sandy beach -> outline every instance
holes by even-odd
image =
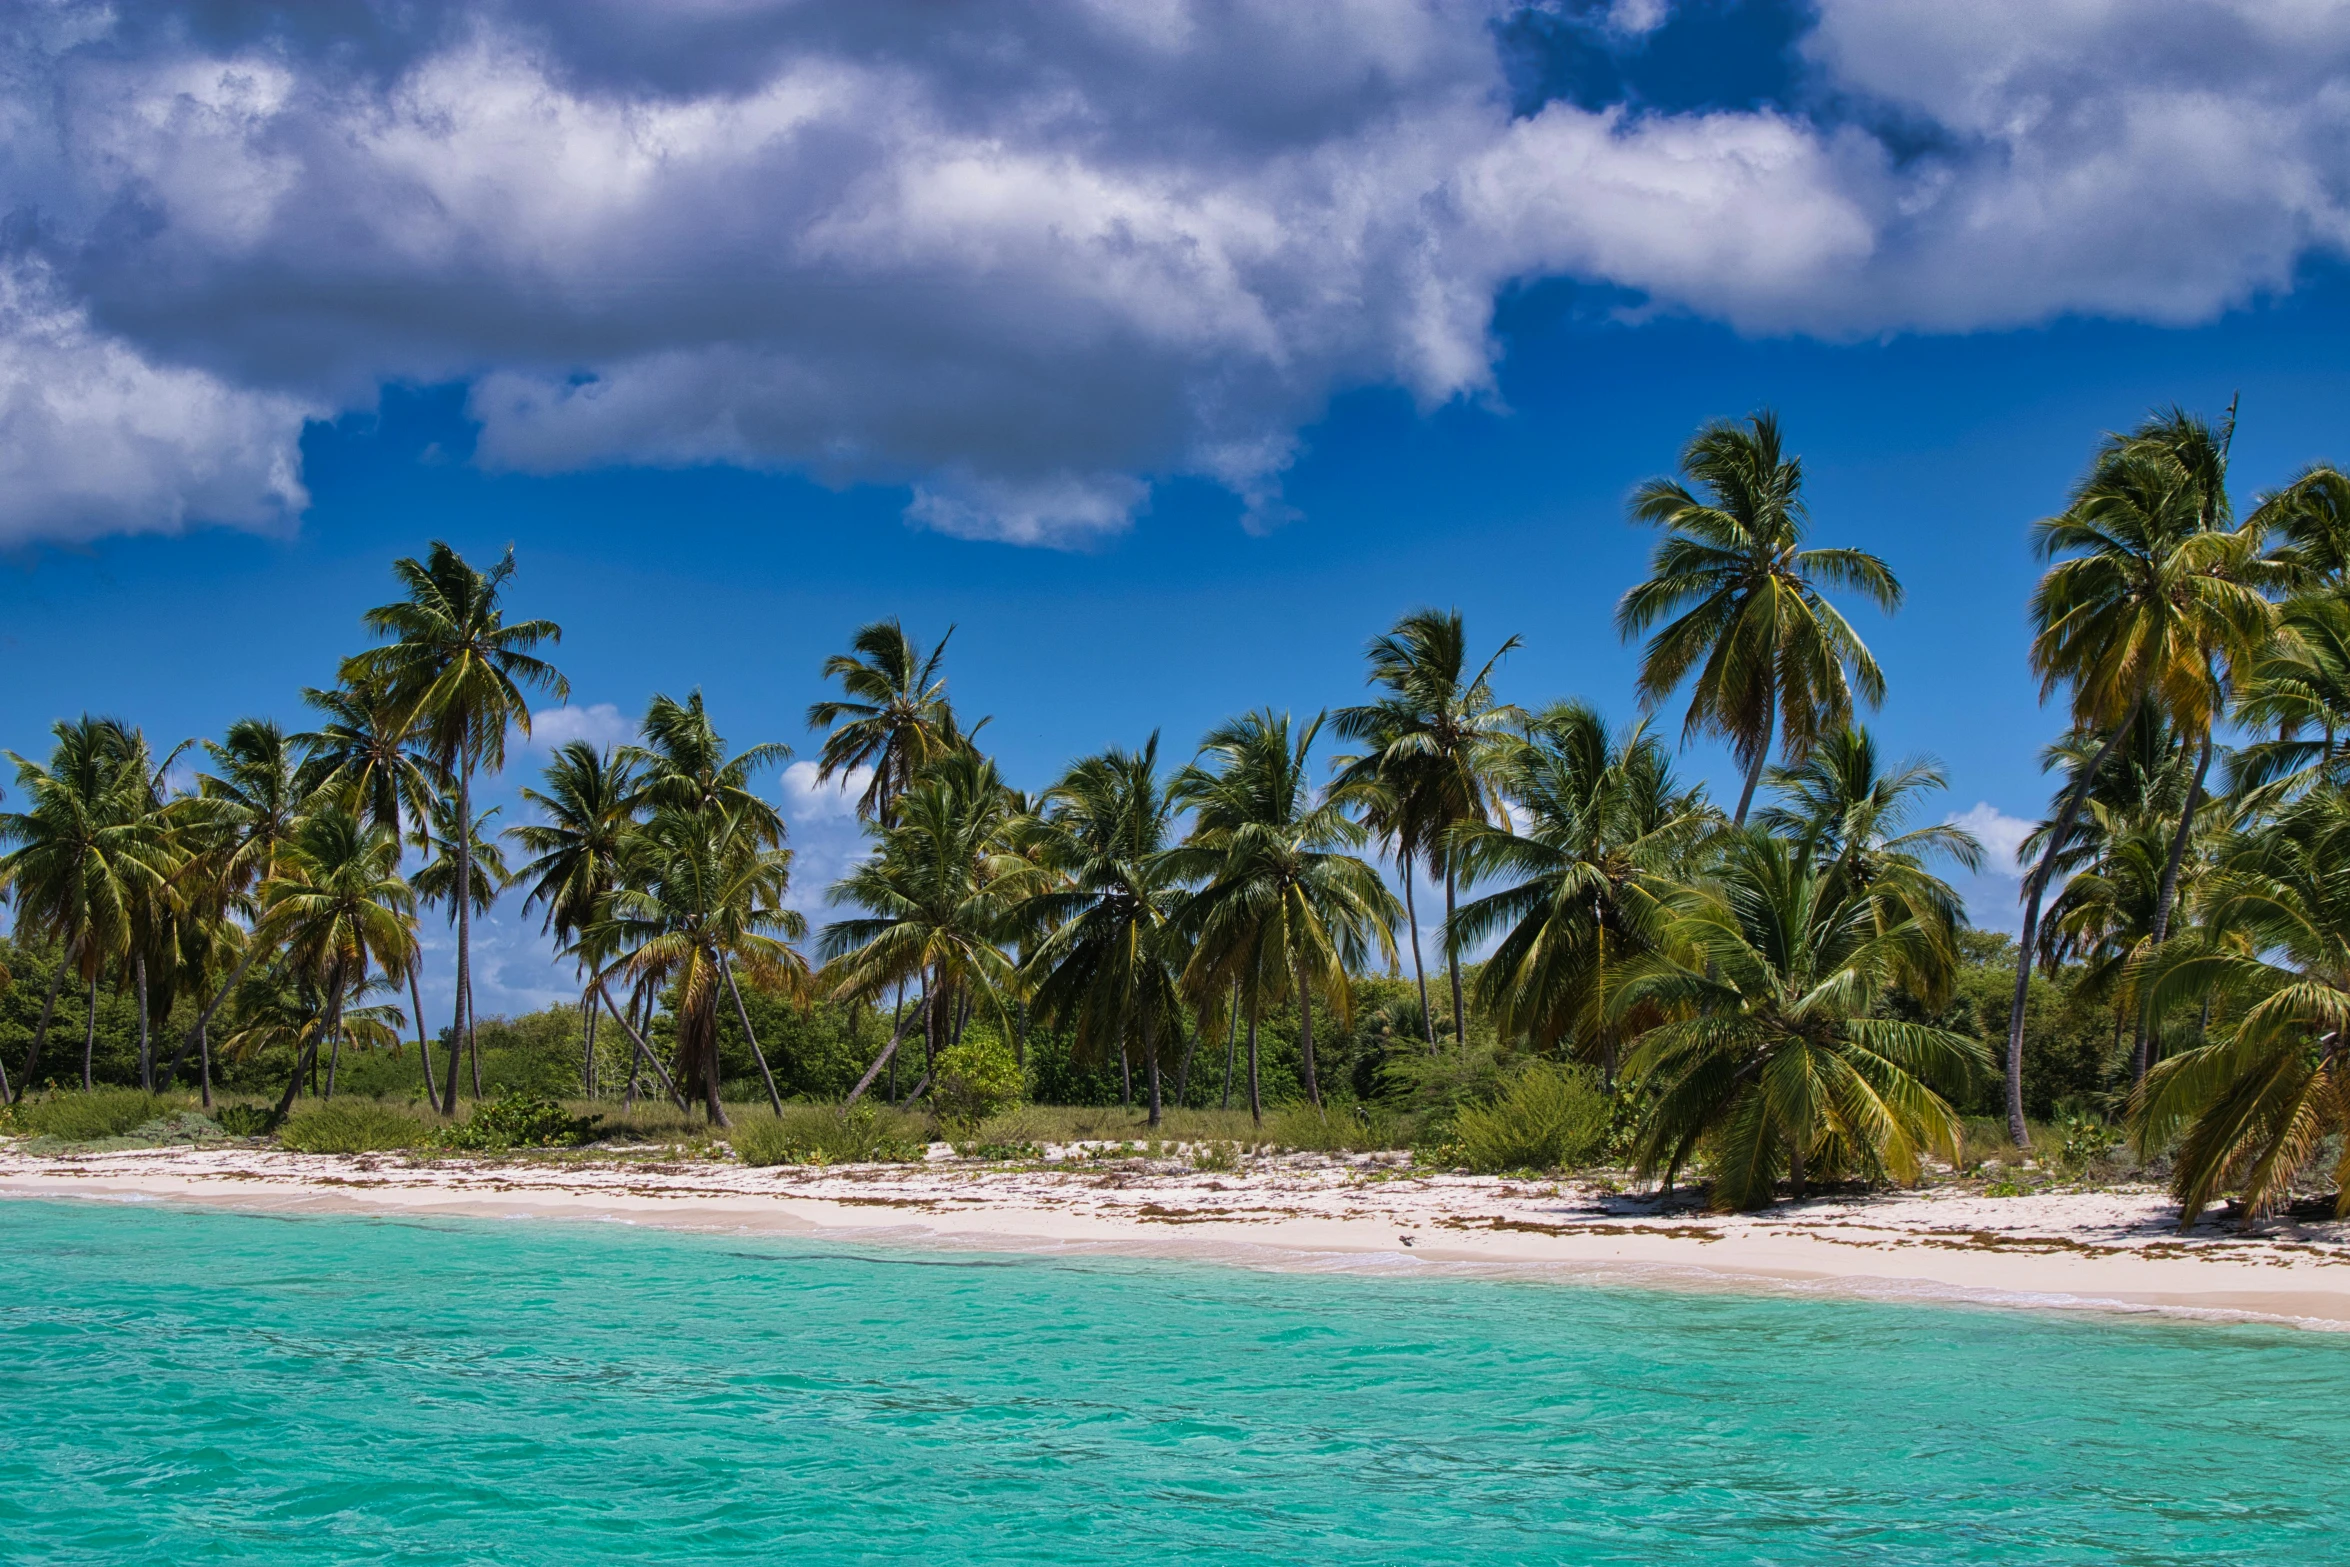
[[[1994,1198],[1959,1187],[1785,1204],[1759,1214],[1720,1217],[1580,1183],[1421,1174],[1380,1158],[1253,1160],[1243,1171],[1201,1172],[1178,1160],[1086,1155],[1045,1167],[993,1167],[940,1159],[921,1165],[762,1169],[702,1160],[561,1156],[491,1158],[308,1155],[255,1147],[178,1147],[41,1156],[0,1148],[0,1197],[192,1202],[264,1211],[624,1222],[694,1230],[1066,1254],[1175,1256],[1262,1267],[1499,1273],[1684,1287],[1798,1290],[1862,1297],[2167,1314],[2350,1329],[2350,1224],[2278,1221],[2250,1234],[2212,1221],[2183,1236],[2162,1192],[2135,1187]]]

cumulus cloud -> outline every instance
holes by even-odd
[[[2026,838],[2038,828],[2036,822],[2007,815],[1987,802],[1979,802],[1967,811],[1951,816],[1948,823],[1972,834],[1986,850],[1983,874],[2015,881],[2021,878],[2018,855]]]
[[[301,420],[370,403],[387,379],[466,382],[485,466],[543,473],[617,463],[734,464],[909,486],[911,522],[967,536],[1067,546],[1128,526],[1161,478],[1197,475],[1230,488],[1255,524],[1277,521],[1297,431],[1346,386],[1398,385],[1427,405],[1491,389],[1496,293],[1529,277],[1582,277],[1752,331],[1850,335],[2011,325],[2075,311],[2189,322],[2288,283],[2302,257],[2350,246],[2350,7],[2264,0],[2173,0],[2158,27],[2122,0],[1817,0],[1794,108],[1663,114],[1558,101],[1514,114],[1492,24],[1504,8],[1477,0],[1186,0],[812,6],[779,0],[648,8],[610,0],[415,0],[397,7],[201,7],[138,0],[48,0],[15,20],[0,57],[0,432],[22,477],[0,502],[0,535],[67,537],[204,520],[277,527],[300,511]],[[1673,23],[1665,0],[1611,0],[1594,20],[1627,41]]]
[[[563,706],[539,710],[532,714],[530,742],[534,750],[549,751],[576,740],[583,740],[599,748],[621,744],[635,738],[635,726],[613,703],[597,703],[584,706]]]

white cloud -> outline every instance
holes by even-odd
[[[789,821],[799,826],[824,821],[854,821],[858,802],[873,777],[869,767],[852,767],[827,780],[819,780],[820,766],[814,761],[803,760],[792,763],[783,770],[783,801]]]
[[[1982,843],[1986,852],[1983,875],[1995,875],[2013,881],[2022,878],[2017,856],[2026,838],[2038,829],[2038,822],[2006,815],[1987,802],[1979,802],[1968,810],[1950,817],[1949,824],[1967,830]]]
[[[622,462],[736,464],[911,486],[910,520],[965,535],[1066,546],[1127,526],[1159,479],[1191,474],[1231,488],[1255,524],[1276,521],[1297,434],[1344,387],[1395,384],[1427,404],[1490,391],[1496,292],[1527,277],[1589,278],[1756,332],[1964,331],[2082,312],[2186,323],[2290,282],[2304,257],[2350,251],[2350,7],[2299,0],[2173,0],[2156,26],[2123,0],[1820,0],[1804,47],[1817,109],[1658,114],[1557,102],[1514,118],[1491,23],[1503,8],[1476,0],[1178,0],[1132,9],[1074,0],[937,9],[905,0],[826,8],[773,0],[655,9],[604,0],[424,0],[285,23],[280,9],[54,0],[0,40],[0,266],[0,539],[64,538],[209,520],[282,527],[303,507],[298,442],[304,418],[369,405],[387,379],[467,381],[484,465],[543,473]],[[1613,0],[1598,22],[1628,40],[1664,23],[1665,0]]]
[[[841,914],[825,901],[830,887],[871,852],[871,843],[857,814],[857,803],[871,779],[871,769],[858,766],[819,783],[817,762],[802,760],[790,764],[782,773],[783,804],[790,827],[794,856],[789,904],[807,917],[812,933]]]
[[[99,331],[39,266],[0,260],[0,545],[34,538],[76,540],[120,532],[176,532],[196,520],[276,532],[290,529],[309,500],[299,477],[298,442],[305,420],[327,410],[296,396],[240,388],[204,371],[155,363],[124,339]]]
[[[539,710],[532,714],[530,744],[533,749],[548,752],[575,740],[583,740],[599,748],[620,744],[634,738],[635,726],[613,703],[598,703],[584,706],[563,706]]]

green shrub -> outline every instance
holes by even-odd
[[[241,1137],[257,1137],[267,1135],[276,1129],[280,1119],[272,1108],[256,1104],[222,1104],[216,1108],[213,1118],[226,1135]]]
[[[2123,1144],[2122,1135],[2112,1127],[2096,1119],[2069,1115],[2059,1123],[2063,1141],[2056,1162],[2068,1177],[2078,1180],[2096,1174],[2116,1158]]]
[[[931,1096],[941,1119],[952,1126],[972,1128],[1020,1101],[1025,1085],[1025,1075],[1010,1044],[992,1034],[974,1030],[940,1055]]]
[[[1310,1105],[1293,1105],[1267,1117],[1265,1139],[1278,1146],[1299,1151],[1331,1153],[1381,1151],[1409,1144],[1409,1124],[1381,1107],[1337,1102],[1318,1111]]]
[[[521,1148],[575,1146],[591,1140],[599,1117],[577,1118],[554,1101],[505,1089],[477,1106],[465,1123],[448,1131],[442,1139],[447,1147],[458,1150],[492,1152]]]
[[[925,1127],[922,1118],[861,1103],[845,1112],[823,1105],[787,1105],[781,1116],[746,1115],[730,1130],[730,1139],[742,1163],[755,1166],[800,1165],[920,1161],[926,1154]]]
[[[81,1092],[65,1092],[23,1102],[15,1108],[15,1125],[34,1135],[79,1142],[126,1135],[181,1108],[177,1098],[125,1088],[103,1088]]]
[[[1491,1104],[1464,1109],[1455,1117],[1453,1131],[1461,1163],[1482,1174],[1521,1169],[1559,1169],[1588,1161],[1604,1148],[1610,1125],[1611,1101],[1584,1072],[1538,1063],[1521,1073],[1507,1093]]]
[[[417,1118],[368,1100],[332,1101],[300,1112],[287,1119],[278,1135],[283,1146],[300,1152],[345,1154],[406,1149],[426,1145],[431,1139],[431,1128]],[[259,1107],[240,1107],[267,1117]]]

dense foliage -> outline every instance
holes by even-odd
[[[1883,756],[1861,718],[1887,683],[1835,595],[1897,609],[1904,590],[1886,561],[1812,539],[1801,468],[1770,416],[1709,425],[1631,507],[1659,540],[1617,623],[1642,644],[1638,716],[1614,723],[1589,702],[1504,702],[1506,639],[1480,661],[1458,613],[1416,610],[1368,645],[1369,700],[1318,716],[1255,711],[1214,727],[1187,761],[1148,745],[1081,758],[1039,794],[1012,787],[950,698],[945,648],[878,621],[820,671],[838,692],[809,707],[822,777],[852,780],[870,851],[832,888],[820,931],[795,912],[786,825],[762,782],[790,753],[779,741],[731,748],[698,694],[653,699],[631,744],[557,746],[524,800],[532,819],[501,829],[473,792],[530,724],[529,690],[562,693],[553,622],[507,618],[513,558],[479,571],[442,543],[394,568],[401,596],[363,616],[378,644],[345,659],[308,733],[244,719],[199,748],[190,788],[130,725],[90,716],[58,723],[46,759],[17,757],[0,884],[14,904],[0,1030],[13,1130],[98,1138],[147,1124],[177,1082],[276,1102],[223,1106],[220,1123],[317,1149],[546,1147],[591,1134],[558,1100],[668,1100],[733,1138],[751,1162],[919,1157],[924,1113],[967,1130],[1019,1103],[1241,1109],[1298,1147],[1413,1139],[1427,1156],[1496,1171],[1616,1159],[1743,1207],[1815,1181],[1899,1182],[1961,1157],[1967,1117],[2059,1124],[2063,1167],[2095,1168],[2128,1130],[2143,1157],[2172,1159],[2188,1215],[2227,1194],[2268,1210],[2350,1147],[2350,759],[2350,477],[2315,467],[2238,516],[2226,482],[2231,430],[2174,410],[2103,442],[2061,512],[2039,525],[2032,666],[2071,719],[2045,755],[2058,786],[2023,854],[2022,939],[1970,928],[1946,874],[1984,866],[1983,847],[1937,812],[1938,766]],[[579,977],[578,1001],[515,1019],[473,1016],[471,922],[511,886]],[[1741,768],[1731,809],[1682,776],[1654,710],[1686,693],[1677,737],[1721,736]],[[419,1018],[425,918],[454,928],[453,1017],[436,1032]]]

